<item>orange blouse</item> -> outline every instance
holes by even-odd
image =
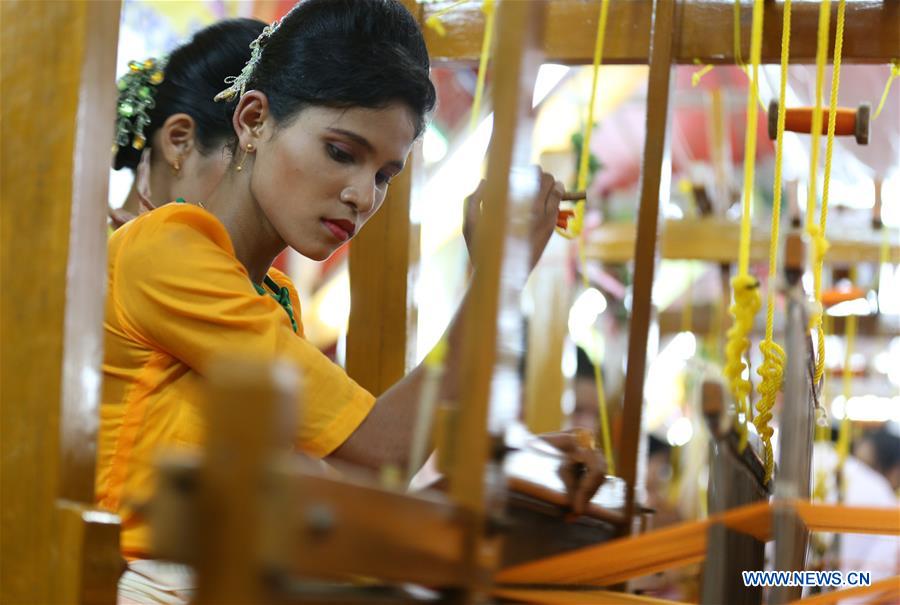
[[[375,399],[303,337],[299,300],[290,279],[273,268],[268,274],[278,285],[288,288],[298,330],[295,334],[286,311],[269,295],[257,293],[243,265],[237,260],[228,233],[215,216],[193,205],[169,204],[137,218],[116,231],[109,239],[108,279],[104,328],[105,342],[95,497],[100,505],[119,514],[122,521],[121,548],[126,557],[151,557],[148,527],[133,506],[149,499],[154,485],[153,461],[160,448],[197,447],[202,443],[204,422],[202,379],[209,360],[227,350],[240,350],[242,354],[293,361],[303,375],[303,408],[296,431],[296,447],[313,456],[324,457],[340,446],[368,415]]]

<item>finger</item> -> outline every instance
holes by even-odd
[[[544,203],[544,213],[550,215],[557,215],[559,211],[559,206],[565,191],[564,185],[560,181],[554,180],[552,185],[547,193]]]
[[[597,466],[589,467],[586,472],[580,477],[578,486],[575,491],[574,495],[573,510],[579,513],[583,512],[587,507],[591,499],[605,480],[605,473]]]

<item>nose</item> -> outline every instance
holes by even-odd
[[[353,207],[358,215],[365,217],[372,213],[376,206],[378,197],[375,185],[365,184],[352,184],[345,187],[341,194],[341,201]]]

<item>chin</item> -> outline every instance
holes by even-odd
[[[290,246],[296,251],[303,256],[311,260],[319,262],[326,260],[338,249],[336,247],[321,245],[309,246],[308,244],[303,246]]]

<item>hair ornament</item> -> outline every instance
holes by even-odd
[[[143,61],[129,61],[129,71],[118,79],[117,84],[119,92],[116,123],[116,137],[113,152],[129,144],[139,152],[147,145],[143,130],[150,124],[149,110],[155,106],[154,90],[164,79],[165,58],[161,59],[149,58]]]
[[[268,40],[280,27],[283,22],[302,2],[298,2],[292,9],[279,19],[264,28],[260,34],[249,46],[251,50],[250,58],[241,71],[239,75],[225,78],[224,83],[231,85],[214,96],[214,101],[230,101],[241,98],[246,90],[247,85],[261,58],[263,48]]]

